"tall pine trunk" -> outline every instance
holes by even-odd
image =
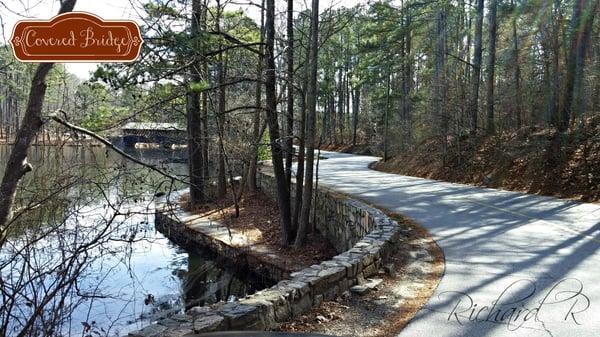
[[[217,195],[220,197],[226,196],[227,188],[226,170],[225,163],[224,142],[223,135],[225,119],[226,97],[226,89],[224,84],[225,76],[224,56],[223,52],[219,53],[216,67],[217,73],[217,83],[218,89],[216,122],[218,131],[218,154],[217,191]],[[221,32],[221,17],[222,13],[221,1],[217,0],[216,5],[215,30],[217,32]],[[223,48],[222,47],[219,43],[219,48]]]
[[[448,113],[446,107],[446,92],[447,88],[446,81],[446,62],[447,20],[446,13],[447,7],[445,1],[440,1],[440,5],[436,12],[436,38],[435,51],[434,88],[434,107],[438,125],[438,135],[440,138],[445,161],[447,149],[448,117]]]
[[[296,178],[295,204],[293,209],[292,222],[292,228],[297,231],[299,224],[299,218],[303,200],[303,194],[305,163],[305,157],[306,149],[305,145],[306,125],[306,92],[308,77],[308,67],[306,64],[303,69],[305,69],[303,78],[302,91],[302,96],[300,99],[300,120],[299,133],[298,156]],[[308,57],[308,51],[307,53],[307,59]]]
[[[600,0],[575,0],[573,12],[570,25],[570,47],[567,60],[567,70],[562,111],[559,126],[559,131],[565,131],[569,128],[569,123],[579,115],[580,119],[582,118],[584,106],[583,101],[583,72],[585,65],[585,60],[594,19],[600,5]]]
[[[560,123],[559,108],[560,86],[560,77],[561,77],[559,64],[560,52],[559,48],[560,44],[560,23],[562,19],[561,0],[554,0],[552,13],[549,20],[552,20],[552,58],[550,62],[551,76],[552,79],[547,87],[549,90],[549,95],[546,109],[547,119],[548,123],[553,126],[558,127]]]
[[[265,78],[266,107],[267,121],[269,129],[273,168],[275,176],[277,188],[277,199],[280,213],[281,223],[281,239],[284,246],[290,243],[291,216],[290,199],[289,189],[286,180],[283,159],[283,151],[280,139],[280,132],[277,113],[276,75],[274,51],[275,39],[275,7],[274,0],[267,0],[266,23]]]
[[[352,145],[356,147],[357,139],[358,116],[359,113],[360,103],[360,86],[358,85],[351,89],[353,90],[352,91]]]
[[[487,77],[486,82],[487,87],[486,104],[486,134],[492,134],[495,132],[494,115],[494,100],[495,78],[495,63],[497,21],[497,0],[491,0],[488,16],[489,34],[488,41]]]
[[[199,60],[202,51],[201,42],[199,38],[201,31],[202,8],[200,0],[192,0],[192,13],[190,33],[190,37],[192,45],[193,56],[196,60],[191,67],[191,75],[189,81],[186,106],[188,140],[188,144],[190,192],[189,206],[194,206],[203,202],[205,198],[204,193],[204,185],[203,154],[202,143],[203,139],[202,130],[202,120],[200,104],[200,94],[196,91],[191,89],[192,84],[201,82],[201,70],[202,66]]]
[[[318,40],[319,40],[318,30],[319,12],[319,0],[312,0],[311,15],[311,24],[309,50],[309,59],[306,61],[309,66],[309,73],[306,96],[307,108],[306,143],[307,144],[305,179],[303,191],[303,200],[295,243],[296,248],[304,244],[306,238],[310,216],[313,188],[314,155],[315,139],[315,128],[317,93]]]
[[[412,58],[411,54],[412,44],[412,39],[410,27],[411,25],[411,13],[409,8],[406,8],[404,12],[403,28],[404,28],[403,58],[402,95],[402,104],[401,108],[405,132],[405,143],[409,145],[412,141],[412,124],[411,101],[412,79]]]
[[[292,165],[293,157],[293,134],[294,112],[294,43],[293,20],[293,0],[288,0],[287,13],[287,50],[286,54],[287,76],[287,92],[286,137],[286,179],[289,186],[291,186]]]
[[[253,192],[257,190],[257,182],[256,178],[257,172],[258,150],[261,140],[261,134],[260,129],[261,117],[262,85],[263,67],[262,56],[264,49],[262,42],[264,42],[264,10],[265,0],[262,0],[261,10],[260,33],[260,40],[261,44],[259,48],[258,62],[257,65],[257,78],[255,96],[255,102],[256,108],[254,112],[253,129],[253,137],[252,152],[248,172],[248,189]]]
[[[519,14],[518,4],[516,4],[514,0],[511,0],[512,5],[515,6],[512,21],[512,28],[513,50],[514,73],[515,97],[515,101],[514,118],[517,128],[521,128],[522,124],[522,109],[521,86],[521,70],[520,66],[519,45],[518,32],[517,28],[518,12]]]
[[[471,92],[469,104],[469,113],[471,122],[470,125],[470,132],[473,136],[477,133],[478,123],[479,88],[481,75],[482,51],[482,30],[483,22],[484,0],[477,0],[474,43],[474,52],[472,64],[473,68],[471,84]]]
[[[389,156],[389,114],[391,106],[390,107],[391,76],[391,72],[388,68],[386,79],[386,87],[385,102],[384,125],[383,148],[383,161],[385,162],[388,160]]]

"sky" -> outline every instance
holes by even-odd
[[[1,43],[7,44],[10,39],[13,28],[17,21],[23,19],[49,19],[56,14],[60,6],[59,0],[0,0],[0,23],[2,27],[0,39]],[[130,19],[142,23],[140,5],[147,0],[77,0],[74,11],[86,11],[97,15],[105,19]],[[90,73],[96,68],[97,63],[65,63],[67,70],[84,80],[89,78]],[[225,8],[233,10],[241,8],[252,18],[258,21],[260,17],[259,9],[255,6],[240,3],[252,1],[252,0],[237,0],[234,4],[230,4]],[[331,7],[351,7],[357,4],[367,2],[364,0],[321,0],[320,10]],[[303,9],[310,0],[294,0],[295,9]],[[283,11],[286,7],[286,0],[276,0],[277,9]],[[253,0],[257,2],[261,0]]]

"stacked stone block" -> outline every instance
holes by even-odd
[[[270,330],[282,323],[305,313],[325,300],[331,300],[341,295],[351,287],[362,282],[367,278],[379,272],[384,262],[393,252],[398,242],[406,238],[407,232],[401,228],[399,224],[380,211],[361,202],[321,189],[318,193],[316,207],[316,228],[335,246],[339,253],[331,259],[290,274],[289,279],[283,280],[271,287],[257,292],[235,302],[192,308],[184,314],[159,321],[143,329],[130,333],[131,337],[171,337],[182,336],[191,332],[199,333],[203,332],[229,330]],[[174,236],[193,241],[229,255],[235,254],[236,247],[224,247],[207,238],[199,238],[189,233],[175,233],[187,227],[176,225],[183,219],[194,217],[190,214],[168,212],[164,206],[157,208],[157,226]],[[261,172],[259,181],[261,189],[268,195],[275,196],[275,180],[271,175]]]

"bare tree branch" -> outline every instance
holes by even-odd
[[[55,113],[49,116],[48,117],[52,120],[74,131],[82,133],[87,135],[97,140],[122,156],[135,163],[141,165],[150,169],[164,176],[169,178],[174,181],[182,182],[183,183],[188,184],[190,183],[176,176],[170,174],[166,172],[154,165],[146,163],[128,154],[122,150],[117,147],[109,141],[103,137],[91,131],[81,127],[75,125],[68,122],[61,118]],[[65,113],[61,109],[56,112]]]

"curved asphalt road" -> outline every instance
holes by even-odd
[[[427,304],[401,333],[399,337],[420,336],[543,336],[600,337],[600,205],[580,203],[548,197],[496,190],[384,173],[368,169],[368,164],[379,158],[327,152],[320,153],[328,159],[320,161],[319,182],[342,192],[353,195],[379,206],[408,216],[427,228],[444,252],[446,260],[445,273],[439,286]]]

